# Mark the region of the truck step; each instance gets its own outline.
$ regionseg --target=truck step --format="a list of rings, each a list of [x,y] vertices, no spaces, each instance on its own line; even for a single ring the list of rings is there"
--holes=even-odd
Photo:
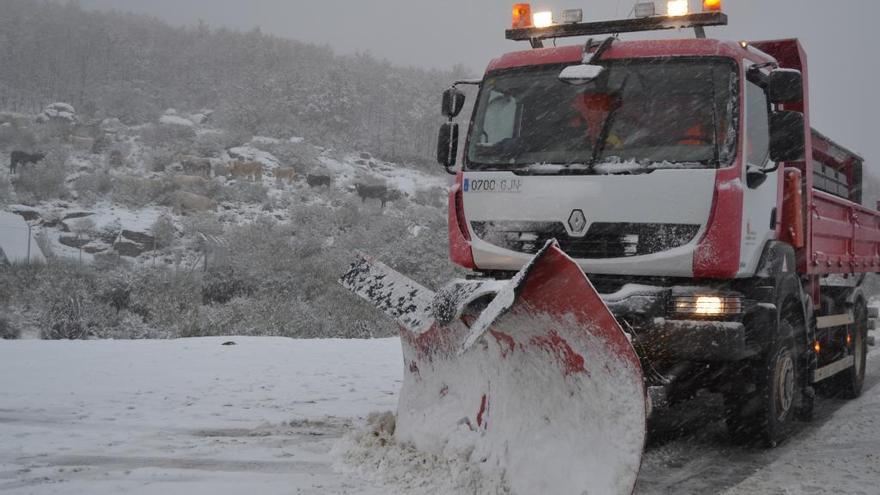
[[[853,315],[849,313],[844,314],[830,315],[817,317],[816,329],[823,329],[852,324],[854,321]]]
[[[871,335],[872,336],[868,336],[867,340],[867,344],[872,347],[875,346],[875,336]]]
[[[877,328],[877,320],[873,319],[869,319],[868,321],[868,325],[867,327],[869,331],[872,330],[876,330]]]
[[[874,306],[870,306],[866,309],[868,309],[868,317],[873,319],[880,318],[880,308]]]
[[[835,375],[852,367],[855,361],[854,356],[847,356],[839,360],[815,370],[813,377],[813,383],[816,383]]]

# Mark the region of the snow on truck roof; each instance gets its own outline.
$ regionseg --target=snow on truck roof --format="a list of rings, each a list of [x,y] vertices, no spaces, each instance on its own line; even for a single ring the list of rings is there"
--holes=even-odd
[[[708,39],[678,39],[676,40],[643,40],[615,42],[603,55],[602,59],[645,58],[667,56],[718,56],[736,58],[748,58],[758,62],[771,62],[773,58],[756,50],[750,49],[750,45],[742,46],[739,42]],[[488,65],[487,72],[497,70],[535,65],[573,63],[580,62],[582,58],[583,44],[559,47],[541,48],[510,52],[492,60]]]

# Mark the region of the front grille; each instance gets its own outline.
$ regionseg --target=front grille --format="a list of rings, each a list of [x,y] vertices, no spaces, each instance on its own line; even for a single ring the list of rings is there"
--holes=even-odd
[[[475,235],[486,242],[514,251],[527,254],[535,254],[547,241],[555,238],[564,252],[575,259],[603,259],[639,256],[661,252],[688,244],[695,238],[699,230],[699,225],[679,224],[631,223],[593,223],[584,237],[573,237],[568,235],[563,222],[527,222],[504,221],[500,222],[471,222]]]

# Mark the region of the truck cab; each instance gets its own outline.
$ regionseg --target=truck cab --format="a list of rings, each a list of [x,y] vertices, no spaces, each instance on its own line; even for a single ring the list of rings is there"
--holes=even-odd
[[[515,6],[510,39],[531,41],[532,49],[505,54],[489,63],[479,86],[448,205],[450,259],[479,277],[511,278],[548,242],[554,242],[583,269],[616,318],[627,330],[645,369],[652,401],[656,406],[691,396],[697,388],[708,388],[724,395],[731,429],[759,429],[770,445],[779,441],[790,418],[811,416],[815,383],[838,375],[856,395],[864,378],[864,342],[852,343],[855,335],[867,334],[867,305],[859,287],[863,273],[880,271],[880,248],[873,237],[880,227],[877,213],[860,207],[861,159],[810,128],[805,54],[797,40],[753,42],[706,39],[702,27],[727,23],[727,17],[714,10],[681,16],[655,16],[604,23],[566,23],[539,27],[522,23]],[[444,95],[444,114],[451,119],[441,130],[437,158],[450,171],[457,161],[458,125],[451,120],[461,109],[464,94],[454,87]],[[615,32],[694,26],[698,39],[619,41]],[[607,35],[580,45],[543,48],[544,38]],[[825,224],[818,211],[824,210],[841,223]],[[835,245],[848,227],[849,244]],[[859,245],[859,227],[871,230]],[[834,267],[824,261],[837,254]]]

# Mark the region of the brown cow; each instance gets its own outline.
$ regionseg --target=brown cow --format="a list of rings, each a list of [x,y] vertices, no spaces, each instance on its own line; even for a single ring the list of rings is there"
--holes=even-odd
[[[292,183],[295,179],[297,175],[295,168],[277,168],[273,170],[273,175],[276,181],[280,182],[287,179],[288,184]]]
[[[262,179],[263,167],[261,163],[257,162],[246,162],[235,161],[229,169],[229,175],[234,178],[244,177],[248,180],[261,181]]]

